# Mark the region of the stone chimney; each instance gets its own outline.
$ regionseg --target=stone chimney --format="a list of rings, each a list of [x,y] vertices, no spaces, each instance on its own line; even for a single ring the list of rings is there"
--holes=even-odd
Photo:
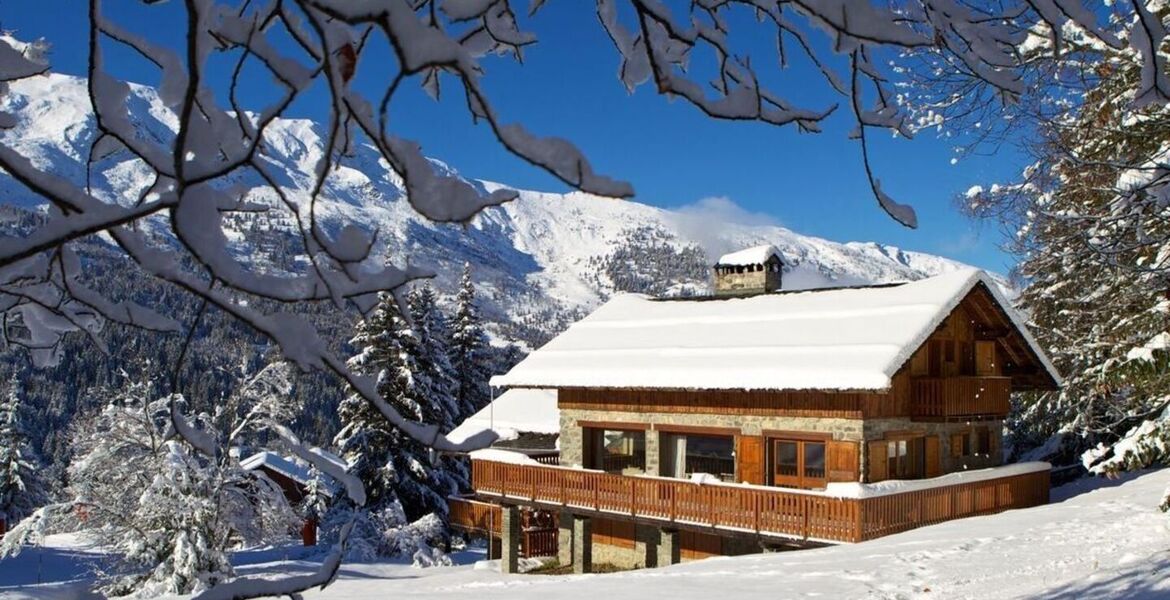
[[[715,288],[715,296],[729,296],[768,293],[780,290],[782,286],[782,268],[784,264],[780,253],[773,245],[763,245],[723,255],[714,266]]]

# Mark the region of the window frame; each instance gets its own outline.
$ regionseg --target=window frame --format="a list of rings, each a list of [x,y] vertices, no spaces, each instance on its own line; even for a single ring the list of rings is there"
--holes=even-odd
[[[768,479],[771,486],[778,487],[788,487],[800,489],[821,489],[826,488],[828,481],[829,449],[831,438],[815,436],[768,436]],[[778,473],[779,444],[793,444],[796,449],[795,475],[782,475]],[[821,447],[821,455],[820,476],[810,475],[810,469],[807,461],[809,445]]]
[[[689,478],[693,473],[704,473],[717,477],[722,481],[735,482],[739,467],[736,449],[736,438],[733,433],[718,431],[687,430],[686,428],[679,428],[674,430],[668,429],[660,430],[658,443],[659,453],[659,474],[663,476],[681,479]],[[689,462],[689,441],[693,438],[698,438],[712,440],[719,440],[727,443],[731,462],[731,469],[724,478],[723,473],[713,473],[706,471],[696,471],[692,472],[687,469]],[[684,452],[681,463],[684,471],[680,474],[675,472],[675,468],[679,463],[676,447],[677,439],[683,439],[688,451]]]
[[[647,427],[636,426],[614,423],[586,423],[581,423],[583,439],[588,450],[582,461],[585,468],[613,474],[622,474],[631,469],[635,469],[643,473],[647,473]],[[635,449],[629,456],[633,458],[630,464],[623,465],[620,469],[606,468],[604,459],[602,455],[605,448],[604,440],[606,432],[618,432],[629,435],[634,439],[641,439],[639,452],[638,444],[635,440]],[[640,465],[638,459],[640,453]]]

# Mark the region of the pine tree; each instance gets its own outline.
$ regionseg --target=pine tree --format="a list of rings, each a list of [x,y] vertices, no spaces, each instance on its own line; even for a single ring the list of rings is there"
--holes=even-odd
[[[450,348],[450,358],[456,384],[456,395],[460,408],[460,421],[469,417],[487,405],[490,401],[488,360],[490,360],[488,343],[475,302],[475,292],[470,265],[465,263],[456,300],[456,311],[452,328]]]
[[[1017,303],[1031,319],[1031,328],[1066,380],[1059,391],[1020,395],[1008,424],[1016,456],[1065,464],[1081,462],[1093,472],[1106,474],[1170,461],[1170,417],[1165,410],[1170,399],[1170,370],[1163,354],[1168,335],[1170,272],[1170,222],[1163,197],[1168,190],[1166,176],[1157,165],[1170,147],[1170,108],[1163,106],[1135,107],[1126,95],[1142,75],[1133,55],[1123,50],[1098,72],[1099,82],[1084,95],[1079,110],[1044,124],[1042,143],[1033,148],[1038,158],[1019,182],[976,191],[963,200],[972,213],[999,219],[1013,235],[1013,248],[1022,258],[1017,272],[1026,285]]]
[[[437,296],[432,287],[423,283],[410,291],[408,301],[413,327],[419,341],[416,359],[416,383],[421,405],[434,415],[434,420],[429,422],[439,423],[443,432],[451,431],[458,423],[461,415],[454,396],[455,382],[452,376],[453,370],[449,357],[449,326],[437,303]]]
[[[12,524],[27,516],[48,501],[47,487],[40,475],[40,462],[28,442],[29,438],[22,424],[22,389],[15,374],[10,381],[8,394],[0,403],[0,520],[7,524]]]
[[[350,465],[350,471],[362,480],[367,490],[367,508],[374,514],[378,514],[383,526],[404,526],[432,513],[446,517],[447,508],[446,497],[452,484],[449,477],[433,465],[429,448],[391,425],[362,399],[355,395],[346,399],[340,410],[343,427],[335,441],[339,453]],[[356,371],[376,378],[378,392],[386,402],[407,418],[441,426],[445,417],[441,407],[426,396],[429,386],[417,359],[423,352],[421,342],[404,318],[396,298],[385,293],[368,318],[361,323],[351,343],[362,349],[348,363]],[[398,523],[397,512],[405,522]]]

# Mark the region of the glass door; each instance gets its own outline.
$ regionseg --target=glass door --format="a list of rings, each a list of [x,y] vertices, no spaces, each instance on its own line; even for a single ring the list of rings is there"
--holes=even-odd
[[[822,488],[826,485],[826,444],[822,441],[777,439],[773,441],[772,462],[773,485],[811,489]]]

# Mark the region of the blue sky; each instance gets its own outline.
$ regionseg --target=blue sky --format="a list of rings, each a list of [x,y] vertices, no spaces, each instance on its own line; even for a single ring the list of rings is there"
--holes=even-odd
[[[526,52],[523,66],[507,58],[485,58],[485,86],[506,121],[523,121],[532,132],[569,138],[586,152],[596,170],[634,183],[638,201],[664,207],[681,207],[712,197],[728,198],[752,218],[778,223],[796,231],[840,241],[872,241],[943,255],[1002,272],[1010,268],[1012,258],[996,249],[1001,236],[995,226],[970,222],[953,208],[952,198],[972,185],[1005,180],[1020,169],[1021,159],[1007,150],[993,157],[969,157],[951,165],[953,142],[922,134],[913,140],[893,139],[889,134],[871,130],[872,161],[886,191],[899,201],[912,204],[919,213],[920,229],[909,231],[879,210],[864,178],[859,147],[846,137],[852,126],[844,108],[827,122],[823,134],[801,134],[797,130],[752,123],[712,121],[690,105],[658,96],[647,85],[629,95],[617,79],[618,58],[587,1],[552,1],[535,18],[522,21],[541,41]],[[485,127],[472,125],[453,81],[447,81],[440,102],[434,102],[412,85],[394,101],[392,112],[395,132],[422,142],[426,154],[444,160],[467,176],[494,180],[529,189],[564,191],[564,185],[502,150]],[[4,0],[0,6],[0,26],[25,39],[44,37],[52,44],[51,62],[59,73],[85,74],[87,16],[78,0]],[[786,73],[775,68],[774,35],[748,20],[733,21],[733,33],[744,33],[739,50],[751,53],[764,81],[791,99],[818,109],[843,100],[831,93],[809,64],[796,59]],[[161,37],[173,43],[181,34],[178,3],[143,9],[138,2],[107,1],[105,10],[128,28],[160,39],[158,33],[173,30],[175,35]],[[116,75],[149,84],[158,83],[155,73],[141,60],[118,48],[109,48],[108,61]],[[376,49],[359,66],[356,82],[375,97],[393,72]],[[261,101],[268,79],[257,76],[246,92]],[[321,90],[294,109],[309,112]],[[223,58],[215,65],[222,71],[228,63]]]

